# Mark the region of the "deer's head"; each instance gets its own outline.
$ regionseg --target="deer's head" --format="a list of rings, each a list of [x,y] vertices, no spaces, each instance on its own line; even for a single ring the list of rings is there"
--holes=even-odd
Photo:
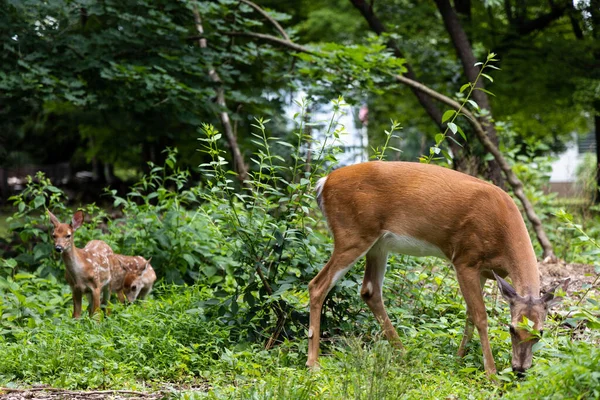
[[[569,279],[558,285],[540,297],[530,296],[520,296],[510,284],[494,273],[496,279],[502,295],[509,303],[511,315],[511,321],[509,327],[512,344],[512,369],[519,374],[523,374],[532,365],[533,345],[538,342],[543,334],[543,325],[549,310],[552,306],[561,302],[563,298],[559,296],[555,296],[555,290],[560,286],[564,292],[569,284]]]
[[[125,276],[124,283],[124,291],[127,298],[130,303],[134,302],[137,298],[144,287],[144,282],[142,277],[149,265],[152,258],[147,260],[143,270],[138,272],[139,273],[130,272]]]
[[[74,231],[82,225],[84,219],[84,215],[82,211],[77,211],[73,216],[70,224],[62,223],[48,210],[48,213],[50,220],[54,227],[52,234],[54,242],[54,247],[57,252],[61,253],[68,250],[73,247],[74,243],[73,236]]]

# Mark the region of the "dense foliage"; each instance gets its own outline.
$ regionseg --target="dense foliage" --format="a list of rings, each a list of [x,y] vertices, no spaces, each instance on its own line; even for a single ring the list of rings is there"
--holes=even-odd
[[[189,174],[178,166],[176,150],[167,151],[164,166],[153,165],[125,198],[111,192],[106,193],[123,215],[116,219],[92,204],[86,210],[90,218],[75,234],[79,247],[89,239],[102,237],[119,253],[150,255],[161,280],[150,300],[129,306],[113,305],[113,314],[75,321],[70,319],[71,295],[61,275],[63,264],[52,252],[45,207],[52,209],[64,221],[73,213],[64,206],[64,194],[41,175],[30,182],[26,190],[14,199],[16,214],[10,218],[11,229],[21,243],[2,259],[0,318],[3,328],[0,345],[0,385],[44,383],[66,388],[129,388],[139,390],[173,390],[194,397],[223,398],[321,397],[326,398],[422,398],[424,392],[434,397],[494,398],[506,394],[519,398],[544,390],[566,396],[584,393],[596,397],[598,366],[592,349],[598,338],[598,299],[583,286],[579,295],[587,298],[582,302],[568,301],[569,320],[550,319],[544,339],[536,352],[536,366],[523,383],[516,380],[510,371],[510,336],[503,322],[509,309],[493,292],[486,295],[490,311],[490,332],[501,385],[491,384],[485,377],[478,343],[473,341],[464,360],[453,356],[464,329],[465,308],[450,266],[435,259],[414,259],[404,256],[391,257],[385,290],[387,307],[408,351],[404,355],[391,349],[381,337],[380,328],[358,296],[362,268],[358,266],[333,291],[325,306],[322,370],[317,373],[306,372],[307,283],[326,259],[331,247],[312,196],[313,179],[335,163],[336,137],[342,132],[333,114],[329,132],[308,171],[303,147],[311,139],[304,134],[304,105],[297,117],[295,147],[267,135],[269,121],[256,120],[255,129],[258,151],[254,157],[257,167],[245,191],[233,191],[233,176],[218,146],[219,132],[205,124],[200,144],[211,160],[202,167],[211,178],[204,186],[189,181]],[[579,243],[578,260],[593,262],[596,246],[571,214],[561,213],[563,230],[555,233],[568,249]],[[545,175],[524,169],[519,175],[534,184]],[[560,373],[564,383],[545,389],[547,378]],[[574,345],[571,336],[586,326],[583,334]],[[198,392],[186,392],[186,386],[205,388]],[[552,208],[551,199],[541,198],[546,207]],[[338,99],[335,109],[344,104]]]
[[[341,94],[354,103],[367,103],[370,109],[368,129],[372,147],[378,145],[389,119],[402,116],[405,159],[414,159],[434,136],[437,129],[413,95],[389,79],[388,72],[406,60],[419,80],[442,93],[455,93],[465,80],[450,40],[433,2],[415,5],[407,1],[371,2],[371,20],[358,11],[366,2],[356,0],[283,2],[266,0],[260,2],[266,13],[249,1],[137,1],[135,5],[117,1],[4,1],[0,2],[0,32],[4,45],[0,60],[1,166],[68,161],[80,168],[101,163],[120,169],[144,170],[148,160],[162,165],[162,150],[167,146],[178,147],[182,164],[195,167],[199,162],[195,139],[200,122],[220,125],[219,112],[228,113],[244,156],[249,156],[254,148],[251,125],[256,114],[273,120],[278,137],[286,130],[282,115],[290,102],[288,95],[299,90],[331,98]],[[598,20],[594,0],[571,3],[566,1],[525,4],[510,1],[458,2],[455,10],[470,41],[476,59],[483,59],[488,51],[499,53],[503,78],[488,83],[497,96],[491,100],[496,120],[510,120],[520,139],[535,138],[557,149],[575,131],[589,133],[591,122],[585,111],[597,112],[599,78],[593,65],[598,62]],[[310,44],[309,48],[335,54],[324,68],[317,58],[305,62],[293,56],[303,52],[257,36],[261,34]],[[377,26],[384,30],[377,40],[366,30]],[[223,102],[215,101],[221,88],[225,98]],[[390,60],[382,63],[379,57],[396,58],[396,66]],[[464,153],[478,152],[468,148]]]
[[[40,173],[28,179],[24,190],[11,197],[6,238],[0,241],[0,386],[45,384],[72,389],[109,388],[162,391],[186,398],[533,398],[600,398],[598,266],[600,220],[588,201],[569,205],[570,214],[559,209],[555,195],[545,193],[552,153],[575,133],[589,130],[591,113],[599,110],[597,64],[599,22],[594,0],[578,2],[455,1],[453,8],[470,41],[457,45],[445,26],[448,0],[431,2],[338,0],[262,1],[259,6],[248,0],[186,1],[0,1],[0,37],[4,38],[0,67],[0,167],[66,161],[79,168],[103,169],[107,179],[115,169],[137,180],[125,190],[108,187],[93,203],[78,204],[61,185]],[[354,121],[369,133],[370,158],[437,159],[472,156],[472,171],[482,171],[491,157],[482,152],[464,118],[454,110],[440,110],[437,122],[395,78],[410,73],[441,93],[449,93],[484,120],[490,116],[501,148],[537,210],[559,257],[571,262],[591,264],[595,281],[578,286],[561,311],[551,313],[543,340],[536,346],[535,368],[521,381],[510,370],[510,335],[505,326],[509,310],[491,284],[486,289],[492,346],[499,371],[496,384],[486,380],[478,341],[471,341],[466,358],[455,357],[467,314],[451,266],[441,260],[391,256],[384,291],[387,309],[408,351],[401,354],[382,340],[380,327],[358,295],[363,260],[333,289],[324,306],[322,371],[305,370],[308,320],[308,284],[329,256],[332,242],[312,194],[317,179],[332,170],[343,156],[341,115],[348,108],[340,94],[353,105],[369,106],[368,120]],[[64,263],[53,251],[46,208],[67,223],[75,209],[84,209],[87,218],[74,237],[79,248],[92,239],[103,239],[118,253],[150,257],[160,279],[149,299],[128,305],[112,304],[112,315],[97,314],[75,322],[70,316],[72,295],[63,277]],[[471,51],[485,66],[476,73],[498,96],[483,110],[470,96],[492,94],[470,82],[460,51]],[[593,197],[595,162],[591,157],[579,173],[581,189]],[[290,105],[300,91],[308,98]],[[248,171],[240,180],[240,160]],[[446,144],[461,143],[448,152]],[[322,109],[332,110],[324,120]]]

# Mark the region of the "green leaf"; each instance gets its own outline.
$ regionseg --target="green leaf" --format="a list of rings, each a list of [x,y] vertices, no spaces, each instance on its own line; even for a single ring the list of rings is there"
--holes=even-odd
[[[467,139],[466,135],[462,129],[458,124],[457,126],[457,130],[458,132],[465,141],[467,141]]]
[[[456,111],[452,109],[450,110],[445,111],[442,117],[442,123],[445,122],[451,118],[456,114]]]
[[[476,87],[475,90],[478,90],[483,92],[487,94],[495,97],[495,94],[491,92],[490,91],[483,88]]]
[[[481,76],[485,77],[487,79],[491,82],[493,82],[493,78],[490,76],[484,73],[482,73]]]
[[[195,258],[190,254],[185,254],[181,257],[187,262],[190,267],[190,268],[194,267],[194,266],[196,262]]]
[[[471,82],[467,83],[461,86],[460,91],[460,93],[464,92],[467,89],[471,87],[471,83],[469,83]]]
[[[62,193],[61,190],[54,186],[51,185],[46,187],[47,190],[53,193]]]
[[[479,106],[478,105],[474,100],[468,99],[467,102],[477,110],[479,110]]]
[[[448,128],[454,133],[452,134],[456,134],[457,133],[457,129],[458,129],[456,124],[452,122],[449,122],[448,124]]]
[[[39,208],[45,204],[45,197],[42,195],[38,195],[40,196],[36,196],[34,200],[34,208]]]

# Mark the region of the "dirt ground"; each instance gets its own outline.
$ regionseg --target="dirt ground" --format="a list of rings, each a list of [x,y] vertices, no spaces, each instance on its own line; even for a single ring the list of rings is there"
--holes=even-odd
[[[570,278],[571,280],[567,289],[567,295],[577,297],[581,297],[584,284],[592,285],[598,275],[594,270],[594,266],[586,264],[570,264],[562,262],[554,263],[546,263],[540,262],[538,265],[541,277],[542,291],[545,292],[564,281],[565,279]],[[600,291],[597,285],[589,293],[593,295],[598,295]]]
[[[12,389],[0,388],[0,399],[5,400],[25,400],[32,399],[55,400],[102,400],[106,399],[111,400],[155,400],[169,398],[177,398],[177,393],[184,390],[186,393],[195,392],[207,392],[211,387],[205,382],[197,382],[190,385],[167,385],[152,392],[143,392],[123,390],[89,391],[77,391],[46,387],[42,385],[28,389]]]
[[[166,397],[166,393],[142,393],[138,394],[133,392],[129,393],[123,392],[99,391],[88,391],[50,390],[33,389],[29,390],[22,390],[14,392],[8,392],[0,391],[0,398],[3,400],[23,400],[27,399],[66,400],[96,400],[107,399],[122,400],[120,399],[137,400],[160,399]]]

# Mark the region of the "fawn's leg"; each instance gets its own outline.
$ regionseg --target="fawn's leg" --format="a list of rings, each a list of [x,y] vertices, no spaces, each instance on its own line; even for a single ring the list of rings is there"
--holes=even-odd
[[[83,294],[81,290],[77,288],[72,288],[73,300],[73,318],[77,318],[76,319],[80,318],[82,310],[82,294]]]
[[[100,306],[101,288],[93,288],[88,298],[90,299],[90,303],[88,306],[89,316],[91,317],[94,313],[94,312],[100,308]]]

